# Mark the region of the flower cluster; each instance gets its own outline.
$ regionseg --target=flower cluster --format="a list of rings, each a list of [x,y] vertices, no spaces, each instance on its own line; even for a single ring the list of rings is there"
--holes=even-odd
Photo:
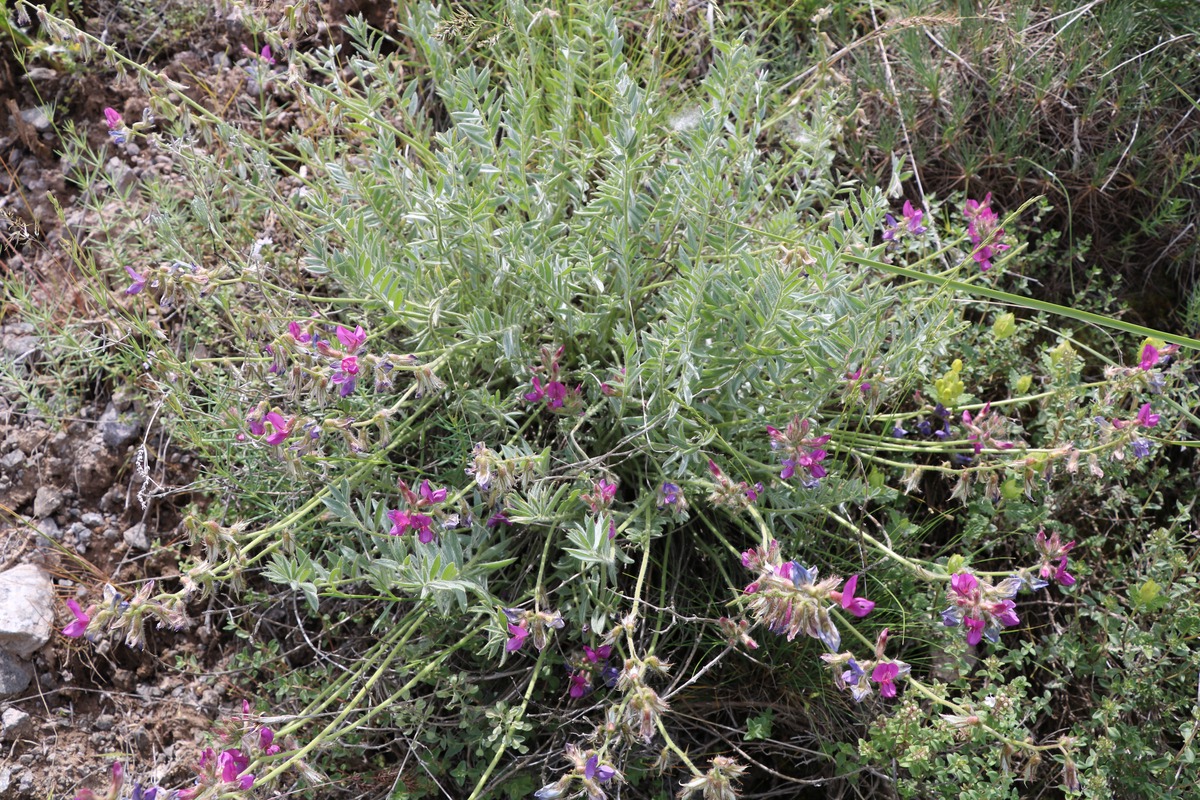
[[[531,638],[535,648],[540,651],[546,648],[551,630],[561,630],[564,626],[564,622],[559,612],[546,612],[524,611],[510,608],[503,610],[507,623],[508,639],[505,646],[506,652],[514,652],[521,649],[526,641]]]
[[[620,780],[622,775],[611,765],[601,760],[603,754],[592,750],[585,751],[574,745],[566,745],[566,756],[572,763],[572,771],[565,774],[558,780],[541,788],[533,796],[539,800],[555,800],[579,791],[585,794],[589,800],[604,800],[607,796],[602,785],[614,779]]]
[[[1009,245],[1002,242],[1005,232],[999,225],[998,215],[989,207],[992,197],[990,191],[982,201],[967,199],[964,211],[967,222],[969,238],[974,249],[972,256],[979,266],[981,271],[987,272],[992,266],[991,260],[999,253],[1009,249]]]
[[[623,721],[626,729],[631,733],[636,730],[636,735],[644,742],[650,742],[660,718],[668,709],[668,705],[646,681],[650,674],[666,675],[671,666],[653,655],[643,658],[632,657],[625,660],[624,667],[617,676],[616,686],[624,693],[625,717]]]
[[[447,488],[434,489],[427,479],[422,481],[417,492],[412,491],[403,480],[398,480],[398,487],[405,504],[405,509],[388,510],[386,517],[393,523],[388,533],[394,536],[400,536],[411,531],[416,533],[420,542],[424,544],[432,542],[436,537],[433,526],[436,516],[442,528],[456,527],[460,519],[457,514],[447,514],[441,507],[447,498]]]
[[[968,644],[977,645],[984,638],[993,643],[998,643],[1000,628],[1017,626],[1020,621],[1015,609],[1013,598],[1024,582],[1020,577],[1008,577],[997,585],[979,579],[971,573],[960,572],[951,575],[950,587],[946,593],[952,605],[941,613],[943,624],[947,627],[963,626]]]
[[[523,395],[525,400],[532,403],[545,402],[547,408],[557,413],[577,414],[583,411],[582,390],[581,384],[570,390],[561,379],[559,360],[565,350],[563,346],[556,349],[544,346],[541,351],[543,365],[531,368],[535,373],[540,372],[544,374],[547,380],[543,386],[542,376],[536,373],[532,379],[533,390]]]
[[[770,437],[772,450],[780,450],[783,456],[782,463],[781,479],[788,480],[799,472],[803,486],[812,489],[827,472],[822,463],[827,458],[827,451],[821,447],[832,438],[829,434],[809,438],[810,420],[794,417],[782,431],[767,425],[767,431]]]
[[[991,411],[991,404],[987,402],[977,415],[972,416],[969,410],[964,410],[962,414],[962,423],[968,433],[968,440],[973,443],[974,454],[978,455],[985,445],[995,449],[1013,449],[1014,443],[1004,438],[1007,421],[1004,417]]]
[[[875,602],[856,596],[859,575],[852,576],[838,592],[842,579],[835,576],[818,582],[816,567],[808,568],[795,561],[781,562],[777,542],[772,541],[767,547],[747,551],[742,554],[742,565],[758,574],[758,578],[744,589],[744,594],[748,596],[747,608],[756,621],[764,624],[773,632],[785,636],[791,642],[800,632],[820,640],[830,652],[837,652],[841,642],[841,634],[828,613],[835,603],[850,614],[862,619],[873,610]]]
[[[219,736],[225,746],[220,749],[209,747],[204,750],[198,763],[196,785],[179,792],[178,800],[195,800],[202,797],[220,797],[233,790],[247,791],[254,786],[256,777],[248,771],[252,761],[278,754],[282,748],[275,742],[275,734],[271,728],[258,725],[251,715],[249,701],[243,700],[241,714],[226,722],[227,730]]]
[[[729,758],[722,756],[711,758],[709,770],[703,776],[696,776],[684,782],[678,796],[679,800],[685,800],[697,792],[701,793],[704,800],[734,800],[737,796],[734,784],[745,772],[746,768]]]
[[[725,475],[719,466],[713,461],[709,459],[708,464],[709,470],[716,482],[716,487],[709,497],[710,502],[718,506],[723,506],[735,509],[744,509],[755,502],[764,489],[762,482],[755,483],[752,487],[746,480],[735,483]]]
[[[88,788],[80,788],[74,797],[74,800],[119,800],[125,781],[124,765],[120,762],[113,762],[111,769],[110,784],[106,793],[102,796],[98,795],[92,790]],[[144,788],[141,784],[135,782],[129,800],[167,800],[176,796],[174,792],[169,792],[159,787]]]
[[[911,667],[905,662],[889,658],[884,654],[889,633],[886,628],[877,636],[874,659],[861,661],[848,651],[839,654],[834,652],[824,654],[820,657],[833,668],[835,686],[840,690],[849,690],[855,702],[862,702],[874,692],[874,686],[878,686],[880,695],[885,698],[894,698],[897,693],[897,681],[910,673]]]
[[[899,223],[890,213],[885,216],[886,224],[884,228],[882,237],[889,247],[895,246],[906,236],[918,237],[922,235],[927,231],[927,227],[921,223],[925,212],[921,209],[915,207],[906,198],[902,212],[904,224]]]
[[[182,629],[187,621],[182,598],[172,595],[162,595],[153,597],[155,581],[151,580],[142,584],[128,601],[112,584],[106,584],[103,590],[104,601],[99,604],[91,604],[83,611],[75,599],[68,599],[66,603],[75,619],[60,631],[67,637],[95,640],[107,635],[123,635],[127,645],[131,647],[142,647],[145,641],[144,625],[146,617],[154,619],[159,627],[169,627],[176,631]]]
[[[579,699],[591,692],[598,676],[610,689],[617,684],[619,670],[607,664],[612,652],[612,645],[603,645],[594,649],[585,645],[582,656],[574,659],[570,666],[569,694],[572,699]]]
[[[1074,541],[1063,543],[1058,532],[1053,532],[1048,538],[1044,530],[1039,529],[1036,538],[1036,546],[1041,558],[1039,569],[1040,579],[1031,580],[1031,588],[1038,589],[1045,587],[1049,581],[1055,581],[1064,586],[1069,586],[1075,584],[1075,578],[1067,572],[1068,558],[1068,553],[1075,545]]]

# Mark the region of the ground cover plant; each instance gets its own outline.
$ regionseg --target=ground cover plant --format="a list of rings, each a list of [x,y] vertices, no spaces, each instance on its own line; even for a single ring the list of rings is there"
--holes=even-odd
[[[104,112],[105,150],[76,136],[66,154],[102,223],[80,235],[74,252],[111,324],[105,369],[131,378],[160,411],[155,422],[206,464],[180,532],[177,572],[133,588],[93,584],[65,604],[63,634],[87,647],[144,646],[149,625],[180,630],[205,607],[221,606],[255,673],[184,786],[150,787],[149,764],[114,763],[108,797],[363,796],[525,797],[850,795],[1008,797],[1053,793],[1094,797],[1189,796],[1197,714],[1196,540],[1188,476],[1195,391],[1187,337],[1028,298],[1018,272],[1040,209],[1004,207],[986,190],[944,198],[904,196],[901,170],[887,188],[865,188],[835,171],[846,88],[818,79],[801,96],[734,30],[701,8],[509,3],[490,16],[420,4],[389,33],[351,19],[342,43],[303,48],[266,26],[239,66],[250,83],[234,116],[57,17],[42,15],[43,28],[78,54],[137,81],[142,101]],[[169,155],[172,174],[130,188],[105,164],[131,142]],[[703,68],[679,69],[681,30],[703,38]],[[384,776],[385,784],[354,784],[353,774]],[[143,480],[143,503],[161,489]]]

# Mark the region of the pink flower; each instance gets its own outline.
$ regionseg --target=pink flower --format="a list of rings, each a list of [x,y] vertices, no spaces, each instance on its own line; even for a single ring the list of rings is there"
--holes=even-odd
[[[82,611],[78,603],[73,599],[69,599],[65,602],[75,617],[74,621],[63,628],[62,633],[71,638],[78,638],[84,635],[90,623],[90,618],[88,614]]]
[[[507,641],[505,647],[506,651],[513,652],[521,648],[530,634],[526,621],[522,620],[519,624],[515,625],[510,622],[508,626],[510,637]]]
[[[106,107],[103,111],[107,125],[110,130],[117,130],[123,127],[124,124],[121,115],[111,107]]]
[[[339,324],[336,329],[336,335],[339,341],[351,355],[366,341],[367,336],[362,326],[357,326],[355,330],[351,331]]]
[[[273,66],[277,63],[272,54],[271,49],[269,45],[263,45],[260,56],[264,61]]]
[[[587,694],[591,687],[591,683],[590,674],[581,670],[571,674],[570,681],[569,696],[577,700]]]
[[[534,376],[532,380],[533,389],[534,390],[523,395],[523,397],[526,401],[533,402],[537,402],[541,400],[545,397],[545,391],[542,386],[539,376]]]
[[[954,592],[965,598],[969,598],[976,590],[978,586],[978,580],[971,573],[957,573],[951,576],[951,587]]]
[[[841,606],[851,614],[862,619],[872,611],[876,604],[864,597],[855,597],[855,593],[859,576],[857,574],[848,579],[841,593],[831,592],[831,597],[836,594],[840,596],[834,599],[840,600]]]
[[[295,418],[291,417],[286,420],[278,413],[273,411],[265,415],[265,422],[271,425],[274,431],[272,434],[265,439],[266,443],[273,445],[278,445],[285,441],[292,433],[295,423]]]
[[[233,782],[237,780],[239,775],[246,770],[249,765],[249,758],[239,749],[229,749],[221,752],[217,758],[217,765],[221,772],[222,781]]]
[[[969,645],[976,645],[980,643],[984,632],[985,626],[984,620],[967,617],[963,621],[963,625],[967,632],[966,639]]]
[[[428,480],[424,479],[419,489],[419,493],[422,504],[426,504],[431,505],[443,502],[447,499],[447,489],[443,487],[439,489],[434,490]]]
[[[879,684],[881,695],[886,698],[895,698],[897,691],[895,680],[901,671],[895,663],[885,662],[876,665],[871,674],[871,680]]]
[[[1160,415],[1151,412],[1151,403],[1145,403],[1140,408],[1136,418],[1138,423],[1144,427],[1154,427],[1160,422]]]
[[[428,543],[434,540],[435,535],[432,529],[432,519],[427,515],[398,510],[387,511],[387,516],[393,524],[389,532],[392,536],[402,535],[410,530],[416,531],[420,543]]]

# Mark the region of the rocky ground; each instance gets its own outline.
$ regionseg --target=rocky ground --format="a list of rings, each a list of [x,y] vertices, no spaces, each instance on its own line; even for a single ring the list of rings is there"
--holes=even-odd
[[[135,87],[106,74],[34,62],[22,67],[0,46],[0,280],[6,284],[0,314],[0,798],[71,798],[82,785],[101,790],[113,760],[123,760],[131,779],[174,787],[188,784],[213,719],[240,706],[241,698],[229,696],[228,643],[205,607],[188,608],[194,623],[182,632],[148,630],[147,647],[139,651],[114,643],[89,644],[59,633],[71,617],[64,601],[97,602],[105,582],[127,594],[150,577],[169,580],[178,570],[179,547],[155,548],[155,543],[184,544],[177,527],[196,468],[189,455],[175,451],[132,391],[97,380],[83,396],[58,397],[51,361],[55,334],[30,320],[94,314],[83,278],[71,259],[69,242],[89,225],[89,215],[75,203],[81,189],[58,154],[66,124],[72,121],[95,145],[111,147],[105,170],[117,185],[130,186],[151,173],[169,170],[170,160],[130,143],[118,148],[108,143],[101,110],[110,105],[137,120],[144,104]],[[163,9],[208,8],[192,22],[198,28],[147,38],[145,23],[127,13],[128,2],[93,3],[84,27],[144,47],[130,55],[151,59],[174,76],[237,84],[231,65],[240,53],[239,24],[213,15],[211,4],[163,3]],[[30,391],[53,398],[52,411],[30,400]]]

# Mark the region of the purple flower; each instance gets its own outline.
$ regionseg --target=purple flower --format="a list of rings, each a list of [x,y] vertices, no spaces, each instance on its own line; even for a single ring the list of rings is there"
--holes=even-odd
[[[274,744],[274,732],[269,728],[264,726],[259,733],[259,748],[267,755],[273,755],[281,751],[279,745]]]
[[[355,353],[362,344],[365,343],[367,336],[362,326],[357,326],[355,330],[351,331],[339,324],[336,328],[336,336],[341,344],[344,346],[349,354]]]
[[[1136,419],[1141,426],[1151,428],[1156,426],[1160,420],[1160,415],[1151,412],[1151,403],[1145,403],[1139,409]]]
[[[541,384],[540,377],[535,375],[532,380],[533,389],[534,390],[523,395],[523,397],[526,401],[533,402],[541,401],[545,396],[545,391]]]
[[[581,698],[591,690],[591,682],[590,673],[580,670],[572,673],[570,680],[569,696],[575,699]]]
[[[269,45],[264,45],[261,51],[260,56],[264,61],[273,66],[277,63],[272,54],[271,49]]]
[[[891,436],[895,438],[904,438],[909,432],[903,428],[900,423],[896,423],[893,428],[891,432]]]
[[[981,641],[986,623],[981,619],[977,619],[972,617],[965,617],[963,623],[967,633],[966,639],[969,645],[977,645]]]
[[[885,662],[876,665],[871,674],[871,680],[879,684],[881,695],[886,698],[894,698],[897,692],[895,680],[899,675],[900,671],[898,666],[895,663]]]
[[[832,592],[831,597],[840,601],[842,607],[854,616],[862,618],[868,615],[875,606],[875,602],[862,597],[855,597],[855,592],[859,575],[856,574],[849,579],[840,593]]]
[[[443,487],[439,489],[433,489],[428,479],[424,479],[419,489],[419,493],[421,500],[424,504],[434,505],[445,501],[447,496],[447,489]]]
[[[613,767],[599,764],[597,755],[593,755],[586,760],[584,777],[589,780],[594,779],[602,783],[608,781],[615,775],[616,771]]]
[[[88,614],[82,611],[78,603],[73,599],[69,599],[65,602],[75,617],[74,621],[63,628],[62,633],[71,638],[78,638],[84,635],[90,623],[90,618]]]
[[[132,279],[132,283],[125,291],[125,295],[135,295],[142,291],[145,287],[147,281],[147,277],[137,272],[131,267],[126,264],[125,269]]]
[[[506,651],[513,652],[521,648],[530,634],[526,621],[522,620],[519,624],[515,625],[510,622],[508,625],[508,629],[510,636],[505,646]]]
[[[566,385],[559,381],[552,381],[547,384],[545,391],[545,395],[549,400],[548,407],[552,409],[562,408],[567,394],[567,389]]]
[[[908,232],[913,235],[920,235],[926,232],[927,228],[921,224],[924,213],[923,209],[914,208],[910,201],[906,200],[904,204],[902,213],[908,224]]]
[[[993,605],[990,610],[992,615],[995,620],[1005,627],[1012,627],[1019,624],[1019,618],[1015,611],[1015,603],[1011,600],[1003,600]]]
[[[432,527],[432,518],[427,515],[398,510],[387,511],[387,516],[393,524],[389,532],[392,536],[402,535],[410,530],[416,531],[420,543],[428,543],[433,541],[435,537]]]
[[[1158,363],[1160,355],[1158,349],[1150,343],[1145,344],[1141,353],[1140,362],[1139,367],[1144,371],[1149,371]]]
[[[957,594],[965,599],[969,599],[977,589],[978,585],[978,580],[971,573],[957,573],[951,576],[951,589]]]
[[[592,664],[597,664],[608,659],[610,657],[612,649],[611,645],[605,645],[595,649],[585,645],[584,647],[585,657],[588,662]]]
[[[882,237],[885,242],[892,243],[896,241],[897,237],[900,232],[900,228],[895,218],[890,214],[886,214],[885,217],[886,224],[883,230]]]
[[[680,487],[674,483],[664,482],[661,488],[661,495],[658,504],[659,507],[673,506],[678,507],[682,498]]]
[[[114,109],[110,107],[106,107],[103,111],[107,125],[110,130],[117,130],[123,127],[124,124],[121,115]]]
[[[311,342],[313,338],[312,334],[305,331],[297,321],[291,321],[288,326],[289,333],[295,341],[301,344],[307,344]]]
[[[1059,561],[1053,575],[1054,579],[1064,586],[1069,586],[1074,584],[1076,580],[1073,576],[1068,573],[1066,569],[1068,562],[1068,557],[1064,555]]]
[[[1134,457],[1139,459],[1147,457],[1150,453],[1151,447],[1149,440],[1140,438],[1132,441],[1131,446]]]

